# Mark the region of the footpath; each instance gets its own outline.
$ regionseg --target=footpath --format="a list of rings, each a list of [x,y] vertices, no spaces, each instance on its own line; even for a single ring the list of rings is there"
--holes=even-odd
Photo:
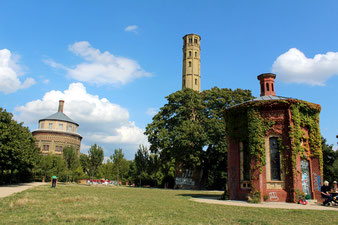
[[[0,186],[0,198],[3,198],[11,195],[15,193],[21,192],[25,190],[33,187],[43,185],[47,183],[39,182],[33,182],[31,183],[23,183],[8,185]]]
[[[308,210],[330,210],[337,211],[338,213],[338,207],[336,206],[323,206],[315,204],[312,204],[304,205],[292,203],[278,202],[264,202],[255,204],[246,202],[247,201],[226,200],[219,200],[208,198],[191,198],[190,200],[192,201],[211,204],[225,205],[232,206],[252,207],[267,208],[285,209]]]

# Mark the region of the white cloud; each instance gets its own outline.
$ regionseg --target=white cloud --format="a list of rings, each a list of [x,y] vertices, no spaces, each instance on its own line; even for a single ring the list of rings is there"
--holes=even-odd
[[[139,144],[148,145],[146,136],[143,134],[144,130],[136,126],[134,122],[129,121],[129,114],[128,110],[116,104],[112,103],[106,98],[99,98],[99,96],[87,93],[86,89],[82,83],[71,83],[67,90],[61,91],[52,90],[48,92],[40,99],[26,103],[25,105],[17,107],[15,110],[17,113],[15,117],[18,121],[23,121],[29,125],[37,125],[38,120],[57,112],[59,99],[65,100],[64,113],[80,125],[79,132],[83,137],[82,150],[85,151],[89,149],[89,145],[96,143],[105,147],[106,155],[112,154],[114,148],[126,147],[129,152],[129,157],[132,157],[134,153],[137,149]]]
[[[152,116],[156,115],[158,113],[158,109],[156,108],[148,108],[146,112],[147,115]]]
[[[52,59],[44,60],[45,63],[55,68],[66,70],[68,76],[74,79],[79,81],[91,83],[99,85],[106,84],[115,84],[122,85],[132,81],[137,78],[146,76],[150,76],[150,73],[144,71],[139,64],[135,61],[131,59],[120,57],[115,56],[108,51],[102,52],[98,49],[92,47],[89,42],[85,41],[81,41],[69,46],[69,50],[79,57],[83,58],[86,61],[71,68],[67,67],[59,63],[53,61]]]
[[[136,25],[130,25],[126,27],[125,30],[125,31],[130,32],[138,33],[137,32],[138,26]]]
[[[289,83],[304,83],[312,85],[318,85],[323,86],[328,79],[334,75],[338,75],[338,52],[328,52],[325,54],[318,54],[313,57],[315,58],[307,58],[304,53],[299,50],[295,48],[291,48],[291,49],[277,58],[272,67],[272,72],[277,74],[278,78],[283,81]]]
[[[19,76],[22,76],[23,74],[22,70],[20,65],[17,64],[18,57],[13,56],[10,51],[11,50],[6,49],[2,49],[1,51],[0,49],[0,92],[2,92],[6,94],[12,93],[20,89],[28,88],[34,84],[35,84],[35,80],[32,78],[27,78],[23,83],[19,80]]]

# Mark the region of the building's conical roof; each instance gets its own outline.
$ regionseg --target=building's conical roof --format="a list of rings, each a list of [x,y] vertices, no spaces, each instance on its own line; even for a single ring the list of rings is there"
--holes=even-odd
[[[58,112],[56,113],[55,113],[43,119],[42,119],[38,121],[51,120],[63,121],[73,123],[77,125],[78,125],[78,124],[62,112]]]

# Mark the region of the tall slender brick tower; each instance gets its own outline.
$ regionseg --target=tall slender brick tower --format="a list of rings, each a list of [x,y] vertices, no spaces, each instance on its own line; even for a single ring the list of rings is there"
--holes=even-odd
[[[190,88],[196,91],[200,92],[201,90],[201,85],[200,62],[200,42],[201,38],[199,35],[193,34],[188,34],[183,37],[183,57],[182,80],[182,89],[186,88]]]

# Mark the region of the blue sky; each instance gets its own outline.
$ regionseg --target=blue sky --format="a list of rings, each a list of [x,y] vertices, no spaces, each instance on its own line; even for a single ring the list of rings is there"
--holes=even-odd
[[[322,108],[320,125],[322,134],[330,144],[337,146],[338,123],[337,119],[338,55],[337,39],[338,33],[338,1],[269,1],[265,0],[249,1],[102,1],[8,1],[0,0],[0,106],[13,113],[18,121],[22,121],[33,130],[37,128],[38,120],[55,112],[59,98],[65,99],[65,113],[80,124],[80,133],[84,136],[82,152],[86,152],[89,146],[96,142],[104,147],[106,156],[111,155],[115,148],[123,148],[126,157],[132,159],[139,143],[145,145],[146,139],[142,133],[146,125],[151,122],[153,112],[165,104],[165,96],[181,88],[182,58],[182,37],[190,32],[201,35],[201,84],[202,90],[214,87],[252,89],[254,96],[259,96],[259,87],[257,75],[267,72],[277,73],[276,86],[277,95],[297,98],[320,104]]]

